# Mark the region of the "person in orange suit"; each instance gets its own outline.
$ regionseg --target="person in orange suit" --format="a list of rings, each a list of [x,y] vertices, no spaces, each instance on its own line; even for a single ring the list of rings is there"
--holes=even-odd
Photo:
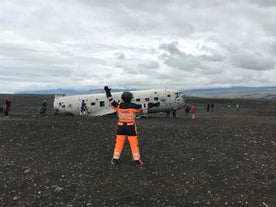
[[[128,137],[128,139],[132,153],[133,161],[134,165],[139,166],[143,166],[144,164],[140,157],[140,151],[138,145],[138,140],[137,129],[135,120],[136,114],[143,111],[148,109],[140,104],[136,104],[131,102],[133,95],[131,92],[123,92],[121,96],[122,101],[118,102],[114,100],[111,94],[111,89],[107,86],[105,86],[104,89],[106,93],[106,96],[109,102],[110,107],[116,111],[118,116],[118,119],[116,135],[116,142],[114,150],[113,157],[111,160],[111,166],[115,166],[119,164],[119,159],[121,155],[126,137]],[[161,104],[159,103],[148,103],[148,108],[157,107]]]

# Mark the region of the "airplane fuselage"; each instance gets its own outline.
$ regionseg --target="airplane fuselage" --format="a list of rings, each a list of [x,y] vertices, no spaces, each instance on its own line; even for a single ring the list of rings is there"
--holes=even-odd
[[[108,101],[104,92],[100,94],[73,95],[55,95],[54,104],[54,109],[56,114],[66,114],[79,115],[81,110],[81,103],[83,99],[86,103],[86,115],[93,116],[100,116],[108,114],[114,113],[114,110],[110,108]],[[131,91],[134,97],[131,101],[137,104],[146,104],[150,102],[157,103],[155,102],[160,102],[160,106],[149,109],[147,113],[170,112],[182,108],[184,105],[184,98],[181,92],[177,90],[171,89],[157,89],[155,90],[151,90]],[[120,101],[122,92],[115,92],[111,94],[116,101]]]

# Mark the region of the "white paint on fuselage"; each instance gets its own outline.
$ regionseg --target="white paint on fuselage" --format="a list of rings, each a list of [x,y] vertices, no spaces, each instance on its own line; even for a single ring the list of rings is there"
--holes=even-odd
[[[107,99],[105,93],[99,94],[74,95],[55,95],[54,104],[54,109],[56,112],[56,114],[67,114],[79,115],[80,113],[82,100],[85,100],[87,108],[86,115],[93,116],[100,116],[108,114],[114,113],[114,110],[110,107]],[[182,108],[184,105],[184,98],[181,92],[177,90],[169,89],[157,89],[155,90],[148,90],[134,91],[130,91],[134,97],[132,100],[133,103],[140,104],[146,104],[150,102],[155,103],[160,101],[160,107],[154,107],[148,110],[149,113],[166,112],[170,112]],[[111,95],[116,101],[120,101],[121,99],[122,92],[115,92]]]

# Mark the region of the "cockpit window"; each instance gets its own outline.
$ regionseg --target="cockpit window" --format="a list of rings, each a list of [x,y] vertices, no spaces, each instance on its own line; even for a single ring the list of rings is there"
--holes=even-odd
[[[138,98],[137,97],[136,102],[140,102],[140,98]]]
[[[154,97],[154,101],[158,101],[158,97]]]
[[[149,98],[145,98],[145,101],[150,101],[150,99]]]

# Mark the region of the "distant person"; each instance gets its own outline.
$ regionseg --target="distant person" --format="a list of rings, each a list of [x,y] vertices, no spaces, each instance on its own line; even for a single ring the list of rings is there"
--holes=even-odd
[[[185,106],[185,117],[189,117],[188,116],[190,112],[190,108],[188,104]]]
[[[9,98],[6,98],[5,102],[5,106],[4,111],[6,117],[9,117],[9,114],[11,106],[11,100],[10,102]]]
[[[240,109],[240,105],[238,104],[236,104],[236,111],[239,111]]]
[[[195,119],[195,115],[196,111],[194,106],[192,106],[191,109],[192,119]]]
[[[207,112],[211,111],[210,110],[210,106],[211,105],[207,104]]]
[[[176,111],[178,110],[174,109],[172,111],[173,118],[176,118]]]
[[[87,108],[85,100],[82,100],[81,107],[80,115],[83,116],[85,116]]]
[[[212,102],[211,107],[211,112],[215,111],[214,110],[214,104]]]
[[[40,110],[40,114],[45,114],[46,112],[47,105],[46,100],[43,100],[42,105]]]

